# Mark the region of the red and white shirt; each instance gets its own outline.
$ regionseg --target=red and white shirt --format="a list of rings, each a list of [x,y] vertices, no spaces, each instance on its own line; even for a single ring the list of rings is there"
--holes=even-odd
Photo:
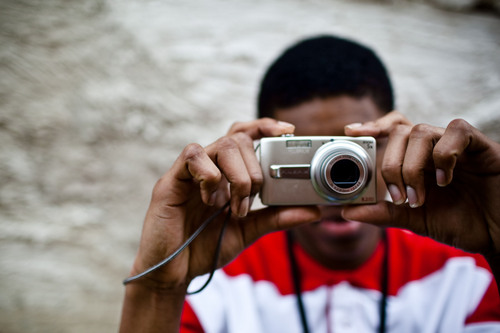
[[[388,228],[389,266],[386,332],[451,332],[500,332],[500,301],[496,283],[484,258],[478,255],[473,255],[406,231]],[[277,232],[263,237],[244,251],[232,262],[216,272],[211,282],[203,292],[188,297],[183,311],[181,332],[232,333],[280,332],[299,333],[303,331],[297,304],[284,232]],[[310,332],[376,332],[379,322],[379,307],[381,296],[381,280],[384,245],[381,241],[371,257],[359,269],[342,271],[327,269],[312,259],[298,244],[294,244],[294,251],[301,275],[302,296]],[[203,284],[205,277],[201,277],[194,281],[192,287]]]

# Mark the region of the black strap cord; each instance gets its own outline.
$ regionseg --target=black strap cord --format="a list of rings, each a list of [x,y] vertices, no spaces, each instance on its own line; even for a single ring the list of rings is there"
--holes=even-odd
[[[380,320],[379,333],[384,333],[386,328],[387,310],[388,285],[389,281],[389,275],[388,277],[389,267],[388,257],[389,249],[389,243],[387,237],[387,231],[384,227],[382,230],[382,241],[385,248],[382,266],[381,282],[382,296],[379,306]]]
[[[388,271],[389,273],[389,264],[388,259],[389,247],[387,233],[386,229],[382,229],[382,235],[381,239],[385,247],[382,265],[381,282],[381,288],[382,296],[379,305],[379,312],[380,324],[378,328],[378,333],[384,333],[386,329],[387,313],[388,284],[389,280]],[[287,246],[291,267],[291,272],[297,300],[297,304],[304,333],[309,333],[309,328],[302,298],[300,269],[299,270],[295,255],[293,251],[293,245],[294,239],[291,231],[289,229],[286,233],[287,237]]]
[[[142,277],[156,270],[170,262],[184,250],[208,225],[211,222],[225,210],[229,207],[230,202],[228,201],[223,207],[219,208],[216,212],[206,219],[184,243],[175,251],[169,256],[157,264],[138,274],[134,276],[124,279],[123,284],[125,285]],[[202,287],[196,291],[186,293],[189,295],[198,293],[204,289],[208,285],[212,278],[217,267],[218,260],[223,237],[227,224],[230,219],[231,215],[231,209],[229,208],[226,214],[227,214],[221,229],[215,252],[211,270],[208,279]]]
[[[198,293],[205,289],[211,281],[218,266],[218,262],[220,254],[221,247],[222,245],[222,241],[226,228],[231,216],[231,208],[229,208],[226,214],[223,225],[222,225],[217,243],[214,256],[210,273],[208,278],[204,284],[200,288],[196,290],[191,292],[187,291],[187,295],[193,295]]]
[[[294,253],[293,252],[293,237],[292,233],[289,229],[286,233],[287,237],[287,247],[290,260],[291,272],[293,280],[294,287],[295,293],[297,296],[297,303],[301,321],[304,333],[309,333],[309,329],[306,316],[302,298],[301,293],[301,288],[300,283],[301,279],[300,274]]]

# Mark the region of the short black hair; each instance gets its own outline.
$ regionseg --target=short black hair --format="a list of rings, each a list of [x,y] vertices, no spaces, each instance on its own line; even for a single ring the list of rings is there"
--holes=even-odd
[[[380,110],[387,113],[394,109],[394,99],[392,87],[388,73],[382,62],[373,50],[354,41],[333,36],[322,35],[303,40],[285,50],[271,65],[262,79],[258,96],[258,117],[272,117],[276,109],[291,107],[316,98],[323,98],[346,95],[358,98],[369,96]]]

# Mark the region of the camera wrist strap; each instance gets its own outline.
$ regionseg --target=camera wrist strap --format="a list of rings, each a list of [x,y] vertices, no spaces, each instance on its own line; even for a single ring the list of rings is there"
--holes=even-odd
[[[123,280],[123,284],[125,285],[142,277],[158,269],[167,264],[180,254],[208,225],[213,220],[228,208],[230,204],[230,200],[228,202],[205,220],[185,242],[181,246],[165,259],[153,266],[138,274]],[[188,294],[193,294],[198,293],[206,287],[211,280],[216,269],[217,265],[223,237],[227,224],[231,216],[231,209],[229,208],[226,213],[226,217],[221,228],[214,255],[211,272],[210,270],[208,281],[198,290],[193,292],[188,292]]]

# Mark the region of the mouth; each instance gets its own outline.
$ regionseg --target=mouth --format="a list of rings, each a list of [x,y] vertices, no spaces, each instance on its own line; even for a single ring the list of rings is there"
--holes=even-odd
[[[321,230],[325,234],[331,236],[352,236],[358,233],[361,226],[361,222],[355,221],[346,220],[340,217],[326,217],[315,223],[316,227]]]

